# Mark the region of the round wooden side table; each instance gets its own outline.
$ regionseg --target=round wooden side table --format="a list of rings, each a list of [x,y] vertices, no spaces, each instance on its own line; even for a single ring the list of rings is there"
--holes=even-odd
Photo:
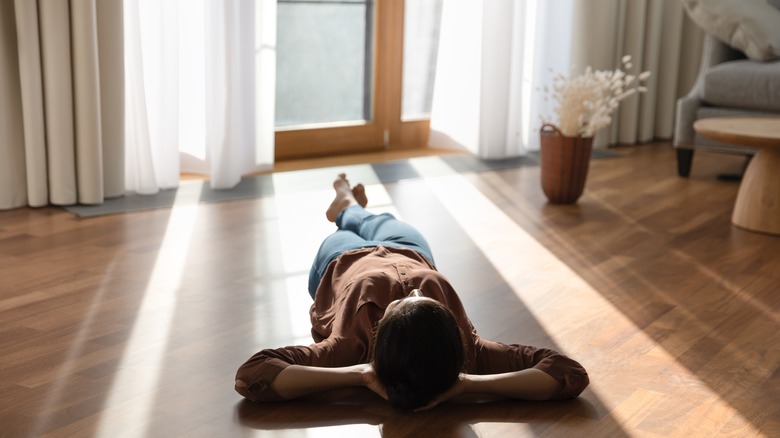
[[[742,178],[732,216],[732,223],[738,227],[752,231],[776,235],[780,235],[780,117],[719,117],[701,119],[694,122],[694,130],[701,135],[716,140],[732,144],[758,148],[758,152],[753,156]]]

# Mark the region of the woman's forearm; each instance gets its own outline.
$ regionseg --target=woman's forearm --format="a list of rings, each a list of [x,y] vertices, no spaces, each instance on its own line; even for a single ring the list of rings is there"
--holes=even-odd
[[[328,368],[294,365],[289,366],[279,373],[271,385],[272,389],[281,397],[285,399],[293,399],[316,392],[353,386],[364,386],[363,373],[365,364],[352,366],[336,368]]]
[[[533,368],[501,374],[477,375],[470,374],[465,376],[466,381],[465,392],[472,394],[483,394],[528,400],[547,400],[554,396],[561,388],[562,384],[554,378],[543,371]]]

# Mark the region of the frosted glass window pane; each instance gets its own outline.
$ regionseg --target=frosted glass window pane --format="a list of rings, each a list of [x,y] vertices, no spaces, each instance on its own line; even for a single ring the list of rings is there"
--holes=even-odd
[[[286,0],[277,2],[277,74],[276,97],[276,127],[305,124],[369,120],[371,115],[371,102],[373,50],[373,1],[315,1]]]

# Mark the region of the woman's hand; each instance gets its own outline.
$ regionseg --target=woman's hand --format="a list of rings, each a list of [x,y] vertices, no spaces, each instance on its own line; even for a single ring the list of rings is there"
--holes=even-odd
[[[468,392],[469,375],[461,373],[453,386],[433,399],[426,405],[414,411],[418,412],[430,409],[445,401],[452,399]]]
[[[379,381],[371,364],[361,364],[360,368],[363,385],[381,397],[386,400],[388,399],[387,394],[383,386]]]

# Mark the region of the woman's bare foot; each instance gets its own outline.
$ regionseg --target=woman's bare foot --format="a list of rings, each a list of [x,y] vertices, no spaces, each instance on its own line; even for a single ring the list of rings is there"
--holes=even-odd
[[[361,207],[366,207],[368,202],[366,194],[364,185],[361,183],[359,183],[353,187],[352,190],[353,195],[356,200]]]
[[[326,216],[329,221],[335,222],[340,212],[352,205],[359,205],[355,195],[346,178],[346,175],[342,173],[334,180],[333,184],[336,194],[334,199],[326,212]],[[363,195],[365,198],[365,194],[363,191]]]

